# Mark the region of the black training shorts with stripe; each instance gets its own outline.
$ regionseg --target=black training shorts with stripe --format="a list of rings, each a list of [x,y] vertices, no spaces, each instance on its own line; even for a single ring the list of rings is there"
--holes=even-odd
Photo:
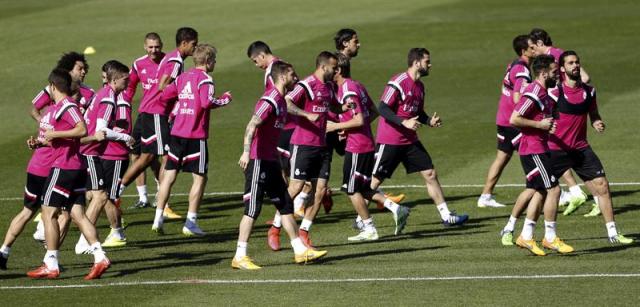
[[[101,159],[97,156],[89,156],[81,155],[83,159],[83,163],[86,168],[87,173],[85,187],[88,191],[97,190],[104,190],[105,181],[104,176]]]
[[[58,168],[52,168],[48,177],[44,184],[45,190],[42,196],[42,206],[47,206],[59,208],[69,211],[73,205],[85,205],[85,196],[86,190],[85,186],[86,174],[85,170],[66,170]]]
[[[282,175],[282,171],[278,161],[254,159],[251,159],[245,171],[245,191],[243,197],[245,208],[244,215],[248,216],[255,219],[259,216],[262,208],[264,194],[266,193],[281,215],[293,214],[293,202],[287,190],[287,186]]]
[[[167,170],[175,170],[199,174],[203,175],[208,173],[208,154],[207,139],[190,139],[175,137],[175,136],[171,138],[168,155],[168,159],[165,168]]]
[[[420,141],[418,141],[411,144],[401,145],[377,144],[375,155],[375,162],[373,170],[373,176],[380,179],[390,178],[397,167],[401,162],[404,166],[407,174],[424,171],[434,168],[431,158],[429,154]]]
[[[141,152],[156,155],[163,155],[167,154],[170,142],[168,117],[163,115],[144,113],[140,113],[139,116],[142,122],[141,145]]]
[[[526,180],[526,188],[534,189],[540,191],[549,189],[558,186],[558,175],[551,163],[550,153],[544,153],[540,154],[521,155],[520,157]]]
[[[111,160],[103,159],[101,160],[105,183],[104,188],[107,194],[107,196],[110,200],[114,201],[118,199],[120,190],[119,187],[123,176],[127,169],[129,164],[129,160]]]
[[[341,190],[347,193],[348,195],[352,195],[356,193],[363,193],[372,191],[370,187],[371,181],[371,176],[375,160],[374,157],[375,152],[359,153],[352,153],[347,151],[345,154],[343,170],[343,184]]]

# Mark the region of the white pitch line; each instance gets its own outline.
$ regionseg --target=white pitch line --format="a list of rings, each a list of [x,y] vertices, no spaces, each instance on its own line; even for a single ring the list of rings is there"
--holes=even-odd
[[[425,185],[384,185],[379,187],[382,189],[419,189],[426,188]],[[445,184],[440,186],[443,188],[481,188],[485,186],[482,184],[459,184],[447,185]],[[205,196],[216,196],[241,195],[245,192],[236,191],[224,191],[220,192],[212,192],[204,193]],[[640,182],[617,182],[619,183],[610,182],[609,186],[639,186]],[[497,184],[495,188],[521,188],[525,186],[523,184],[508,183],[510,184]],[[0,198],[0,201],[14,201],[23,200],[23,197],[7,197],[3,198]],[[122,195],[123,198],[128,198],[139,197],[135,194],[129,194],[125,195]],[[172,193],[171,196],[188,196],[188,193]],[[333,191],[340,191],[340,188],[334,188]],[[580,184],[578,185],[582,186],[585,184]]]
[[[374,282],[407,281],[433,281],[480,280],[517,280],[540,279],[561,279],[584,278],[640,278],[640,273],[625,273],[595,274],[584,274],[564,275],[560,274],[554,275],[508,275],[486,276],[448,276],[439,277],[435,276],[415,277],[369,278],[324,279],[297,279],[235,280],[213,279],[170,280],[159,280],[120,282],[106,283],[84,284],[55,285],[35,286],[1,286],[0,290],[39,289],[89,288],[113,287],[122,286],[135,286],[158,285],[187,284],[191,285],[196,284],[263,284],[308,283],[346,283],[361,282],[359,283]]]

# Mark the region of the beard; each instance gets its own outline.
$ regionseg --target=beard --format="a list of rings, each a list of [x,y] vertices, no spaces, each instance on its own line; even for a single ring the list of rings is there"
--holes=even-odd
[[[572,80],[575,81],[581,81],[580,70],[576,70],[578,71],[574,73],[573,71],[570,73],[566,73],[567,77]]]
[[[545,80],[545,86],[548,90],[548,88],[552,88],[556,86],[557,84],[557,80],[552,78],[550,78]]]
[[[420,75],[420,77],[424,77],[429,75],[429,69],[419,69],[418,71]]]

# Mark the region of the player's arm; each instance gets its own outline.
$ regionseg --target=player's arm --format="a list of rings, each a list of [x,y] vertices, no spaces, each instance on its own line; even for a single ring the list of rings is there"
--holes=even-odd
[[[590,117],[592,127],[598,132],[604,132],[606,126],[599,113],[595,95],[595,88],[592,93],[593,100],[589,111],[589,119]]]
[[[60,131],[48,130],[45,133],[45,137],[48,142],[54,139],[61,138],[81,138],[85,136],[87,132],[86,126],[84,121],[78,121],[72,129]]]
[[[589,83],[590,81],[590,77],[586,70],[582,67],[580,67],[580,73],[581,81],[584,83]]]
[[[374,103],[370,103],[369,105],[370,117],[370,122],[373,122],[380,114],[378,109]]]
[[[215,86],[210,80],[206,80],[201,82],[199,88],[199,94],[201,106],[204,108],[216,108],[223,107],[229,104],[233,99],[230,91],[224,92],[220,97],[216,98],[215,95]]]
[[[336,123],[331,121],[327,121],[326,133],[327,132],[331,132],[339,130],[346,130],[360,127],[364,125],[364,118],[362,114],[363,113],[355,113],[351,119],[345,122]]]
[[[32,107],[30,111],[30,116],[38,122],[40,121],[42,116],[41,111],[45,106],[51,103],[51,99],[50,95],[48,91],[48,85],[36,95],[32,101]]]
[[[252,144],[256,129],[259,126],[264,122],[257,114],[253,114],[249,122],[246,127],[244,136],[243,141],[243,152],[240,158],[238,164],[244,171],[249,163],[251,143]]]
[[[122,92],[123,98],[123,100],[128,102],[132,102],[136,92],[138,84],[139,84],[140,80],[135,64],[134,64],[131,69],[129,75],[129,83],[125,91]]]
[[[303,110],[299,108],[289,96],[286,96],[285,98],[287,105],[287,113],[305,118],[311,122],[318,120],[319,116],[318,114],[310,113]]]
[[[517,104],[522,96],[522,92],[531,82],[530,72],[527,67],[522,67],[522,69],[513,69],[514,76],[512,76],[515,80],[513,89],[512,102],[515,104]]]

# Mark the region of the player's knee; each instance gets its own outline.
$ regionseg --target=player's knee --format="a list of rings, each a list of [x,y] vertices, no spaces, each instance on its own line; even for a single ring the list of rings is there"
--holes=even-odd
[[[437,174],[435,169],[430,169],[422,172],[423,176],[427,183],[430,183],[436,180],[437,178]]]
[[[599,177],[593,180],[592,179],[592,184],[598,197],[599,196],[609,194],[609,187],[608,182],[605,177]]]
[[[257,207],[259,208],[250,209],[252,208],[245,207],[244,215],[255,220],[258,218],[261,212],[261,208]]]

